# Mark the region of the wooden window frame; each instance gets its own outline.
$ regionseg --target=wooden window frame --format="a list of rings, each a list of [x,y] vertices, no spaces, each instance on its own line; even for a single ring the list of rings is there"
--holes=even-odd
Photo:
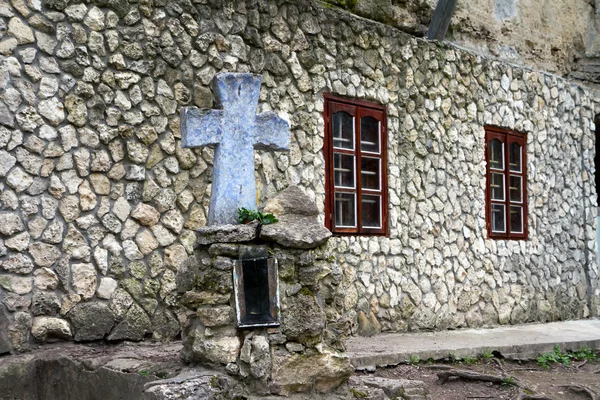
[[[493,239],[518,240],[528,240],[528,230],[527,183],[527,148],[526,144],[527,140],[526,134],[512,130],[494,126],[485,126],[485,150],[486,172],[486,219],[487,237]],[[499,140],[503,145],[503,169],[492,169],[490,159],[490,142],[495,139]],[[504,200],[493,200],[491,194],[491,172],[496,171],[503,174],[504,182]],[[492,204],[504,205],[504,214],[505,232],[492,232]],[[509,145],[514,142],[521,146],[521,172],[510,170],[510,162]],[[510,205],[522,207],[522,232],[511,232],[510,221]],[[522,186],[521,195],[521,203],[515,201],[511,201],[510,194],[510,177],[521,177]]]
[[[388,236],[388,194],[387,171],[387,115],[385,106],[377,103],[361,100],[350,99],[324,93],[325,101],[323,115],[325,123],[324,155],[325,161],[325,226],[335,234],[344,235]],[[333,122],[332,117],[334,111],[345,111],[354,116],[354,150],[334,148],[333,141]],[[335,193],[355,193],[355,212],[356,228],[335,227],[334,215],[335,211]],[[355,180],[353,189],[336,187],[334,183],[334,153],[351,155],[355,157],[354,171]],[[380,121],[379,154],[361,150],[360,143],[361,128],[360,123],[362,116],[370,116]],[[362,203],[363,195],[372,195],[381,196],[380,214],[381,222],[381,228],[362,227]],[[380,190],[362,189],[361,168],[362,157],[376,158],[380,160],[380,173],[381,183]]]

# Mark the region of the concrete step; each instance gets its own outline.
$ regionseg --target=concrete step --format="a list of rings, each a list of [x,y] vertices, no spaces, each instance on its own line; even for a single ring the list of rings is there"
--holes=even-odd
[[[578,350],[584,346],[595,349],[600,349],[600,320],[596,319],[498,327],[490,329],[470,329],[450,331],[391,334],[382,334],[372,337],[354,337],[348,340],[348,354],[355,369],[361,369],[377,366],[395,365],[406,361],[415,356],[422,360],[432,359],[437,360],[447,358],[452,354],[456,357],[475,357],[485,351],[496,351],[509,359],[533,359],[543,353],[552,351],[555,345],[559,345],[562,350]]]

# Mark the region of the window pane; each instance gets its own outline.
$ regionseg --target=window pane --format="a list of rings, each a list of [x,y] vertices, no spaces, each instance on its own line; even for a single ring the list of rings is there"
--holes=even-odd
[[[342,187],[355,188],[355,157],[351,155],[347,155],[336,153],[334,153],[334,185],[337,187]]]
[[[361,183],[363,189],[380,190],[380,159],[374,158],[364,157],[364,155],[361,159]]]
[[[523,207],[517,206],[510,206],[510,225],[511,233],[523,233]]]
[[[517,143],[512,142],[509,146],[509,166],[511,171],[521,172],[522,158],[522,150],[521,152],[522,147]]]
[[[490,194],[492,200],[498,200],[502,201],[505,199],[504,194],[505,193],[504,186],[504,174],[492,173],[490,175]]]
[[[376,153],[380,153],[380,146],[379,142],[380,134],[380,122],[376,119],[372,117],[362,117],[361,120],[361,151],[371,152]]]
[[[500,204],[492,204],[491,207],[492,229],[492,232],[506,232],[505,221],[505,206]]]
[[[335,215],[336,227],[356,227],[356,215],[355,198],[355,194],[343,193],[335,193],[335,209],[334,211]]]
[[[494,139],[489,142],[490,168],[495,169],[504,170],[504,158],[503,143],[497,139]]]
[[[522,177],[518,176],[510,176],[510,201],[512,202],[516,202],[521,203],[522,201]]]
[[[333,114],[332,120],[333,124],[333,146],[339,148],[350,149],[354,149],[354,117],[348,113],[340,111]]]
[[[363,195],[362,198],[362,227],[369,228],[381,228],[381,196]]]

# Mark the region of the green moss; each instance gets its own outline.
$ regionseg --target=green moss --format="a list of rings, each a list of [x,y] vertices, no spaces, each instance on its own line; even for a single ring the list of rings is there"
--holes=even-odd
[[[368,397],[368,394],[364,392],[357,390],[353,388],[350,388],[350,392],[351,392],[354,398],[360,399],[364,399]]]
[[[302,287],[304,288],[300,289],[299,293],[306,296],[310,296],[314,297],[314,293],[308,288],[306,287]]]
[[[8,277],[0,277],[0,286],[7,290],[10,290],[12,286],[12,280]]]
[[[325,7],[333,9],[336,8],[341,8],[352,12],[355,10],[358,0],[323,0],[322,3]]]

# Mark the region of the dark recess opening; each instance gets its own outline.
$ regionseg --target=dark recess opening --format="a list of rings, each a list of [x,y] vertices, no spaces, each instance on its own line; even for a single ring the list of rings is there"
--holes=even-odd
[[[242,323],[249,324],[271,323],[275,321],[271,315],[271,308],[269,296],[269,283],[267,258],[262,259],[242,260],[243,275],[244,297],[246,308],[246,313],[242,318]]]

